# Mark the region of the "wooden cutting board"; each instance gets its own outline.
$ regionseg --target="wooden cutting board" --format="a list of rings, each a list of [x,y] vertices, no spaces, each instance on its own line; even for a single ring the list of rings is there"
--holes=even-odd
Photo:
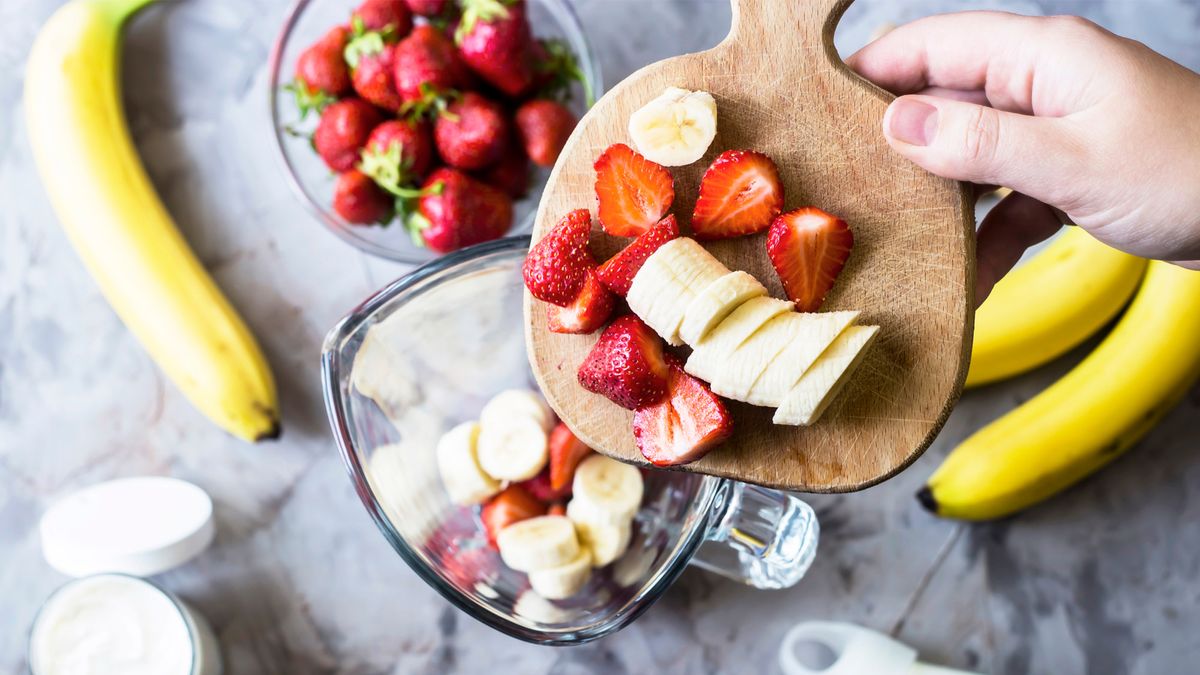
[[[797,491],[836,492],[859,490],[892,476],[917,458],[940,430],[960,392],[968,361],[973,319],[974,223],[972,204],[963,185],[931,175],[890,150],[879,129],[890,95],[849,72],[831,45],[835,26],[851,0],[731,0],[734,19],[728,38],[710,51],[677,57],[644,67],[613,88],[581,121],[551,175],[536,220],[533,237],[536,242],[569,210],[596,207],[593,162],[611,143],[630,142],[626,128],[630,114],[671,86],[711,92],[718,102],[718,134],[704,159],[690,166],[672,169],[676,183],[675,214],[686,233],[702,173],[717,154],[727,149],[752,149],[768,153],[777,163],[785,186],[786,210],[811,204],[843,217],[855,233],[855,249],[822,310],[861,309],[860,324],[882,327],[862,366],[823,417],[811,428],[776,426],[770,421],[774,410],[732,402],[735,436],[701,460],[681,469]],[[622,460],[644,464],[631,432],[632,413],[579,387],[575,372],[598,336],[558,335],[547,330],[545,305],[526,294],[527,345],[534,373],[551,406],[582,440],[600,452]],[[713,243],[707,248],[730,268],[751,272],[778,297],[786,297],[765,252],[765,234]],[[603,260],[629,241],[607,235],[595,224],[592,241],[597,260]]]

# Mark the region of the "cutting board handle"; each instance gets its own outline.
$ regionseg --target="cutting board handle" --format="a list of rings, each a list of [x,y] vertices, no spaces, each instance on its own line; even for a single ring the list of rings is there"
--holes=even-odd
[[[724,43],[761,51],[773,42],[782,49],[810,50],[818,46],[824,47],[827,52],[833,53],[832,42],[834,31],[842,16],[853,0],[731,0],[733,18],[730,33]]]

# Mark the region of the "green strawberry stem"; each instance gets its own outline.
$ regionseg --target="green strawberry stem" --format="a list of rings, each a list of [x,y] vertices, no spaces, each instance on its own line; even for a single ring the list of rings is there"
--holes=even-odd
[[[402,219],[405,229],[409,233],[414,245],[422,248],[426,246],[423,235],[423,231],[429,228],[432,224],[425,216],[418,211],[412,211],[407,217]]]
[[[321,90],[311,90],[304,81],[297,77],[292,82],[283,86],[283,90],[292,93],[302,122],[312,112],[320,113],[329,105],[336,102],[336,98]]]
[[[462,9],[462,14],[460,22],[455,34],[455,41],[460,44],[474,29],[475,25],[480,21],[487,22],[507,18],[509,14],[508,6],[516,4],[517,0],[460,0],[460,5]]]
[[[575,55],[564,41],[557,39],[543,39],[541,43],[549,58],[538,66],[540,71],[552,75],[551,79],[542,89],[540,93],[543,97],[564,101],[570,99],[570,87],[572,82],[579,82],[584,91],[586,107],[591,108],[595,103],[595,94],[590,81],[581,68]]]

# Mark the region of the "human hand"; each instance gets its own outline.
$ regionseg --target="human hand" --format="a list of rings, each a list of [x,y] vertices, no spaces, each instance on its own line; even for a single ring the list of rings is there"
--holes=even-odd
[[[1051,236],[1062,225],[1059,210],[1099,239],[1129,253],[1200,269],[1200,76],[1137,42],[1123,38],[1079,17],[1031,17],[983,11],[932,16],[897,28],[848,58],[846,64],[870,81],[900,96],[889,106],[882,125],[891,148],[936,175],[974,183],[1006,186],[1015,190],[986,216],[977,235],[977,302],[981,302],[997,281],[1014,266],[1026,248]]]

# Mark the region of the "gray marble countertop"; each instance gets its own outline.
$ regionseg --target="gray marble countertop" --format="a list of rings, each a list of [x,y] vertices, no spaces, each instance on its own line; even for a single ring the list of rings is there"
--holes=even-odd
[[[1068,493],[1005,523],[969,526],[936,519],[920,509],[911,495],[955,442],[1039,390],[1069,367],[1070,358],[1010,383],[967,394],[930,452],[898,478],[859,494],[813,497],[824,530],[821,551],[808,577],[792,590],[762,593],[692,570],[636,624],[612,637],[575,649],[546,649],[509,639],[464,616],[428,588],[394,555],[358,503],[328,434],[319,393],[317,357],[325,330],[362,298],[405,270],[355,252],[311,221],[285,188],[271,153],[265,101],[267,52],[288,5],[283,0],[180,0],[149,8],[130,28],[124,80],[132,129],[151,176],[186,235],[263,342],[281,386],[286,436],[278,443],[251,448],[222,434],[199,415],[163,377],[111,312],[64,238],[34,173],[20,107],[23,63],[33,35],[60,0],[3,0],[0,11],[0,337],[0,672],[24,672],[27,628],[42,600],[65,579],[42,563],[36,521],[55,495],[121,474],[171,474],[203,485],[218,503],[216,545],[198,560],[157,579],[199,607],[218,629],[229,673],[345,674],[424,673],[776,673],[776,645],[792,623],[813,618],[848,620],[889,632],[917,647],[926,660],[993,673],[1178,673],[1197,669],[1200,613],[1200,391],[1194,393],[1127,457]],[[877,25],[955,9],[998,7],[1029,13],[1078,13],[1144,42],[1195,69],[1200,67],[1200,3],[1196,0],[858,0],[837,33],[839,49],[852,51]],[[729,26],[727,0],[575,0],[612,84],[643,63],[716,44]]]

